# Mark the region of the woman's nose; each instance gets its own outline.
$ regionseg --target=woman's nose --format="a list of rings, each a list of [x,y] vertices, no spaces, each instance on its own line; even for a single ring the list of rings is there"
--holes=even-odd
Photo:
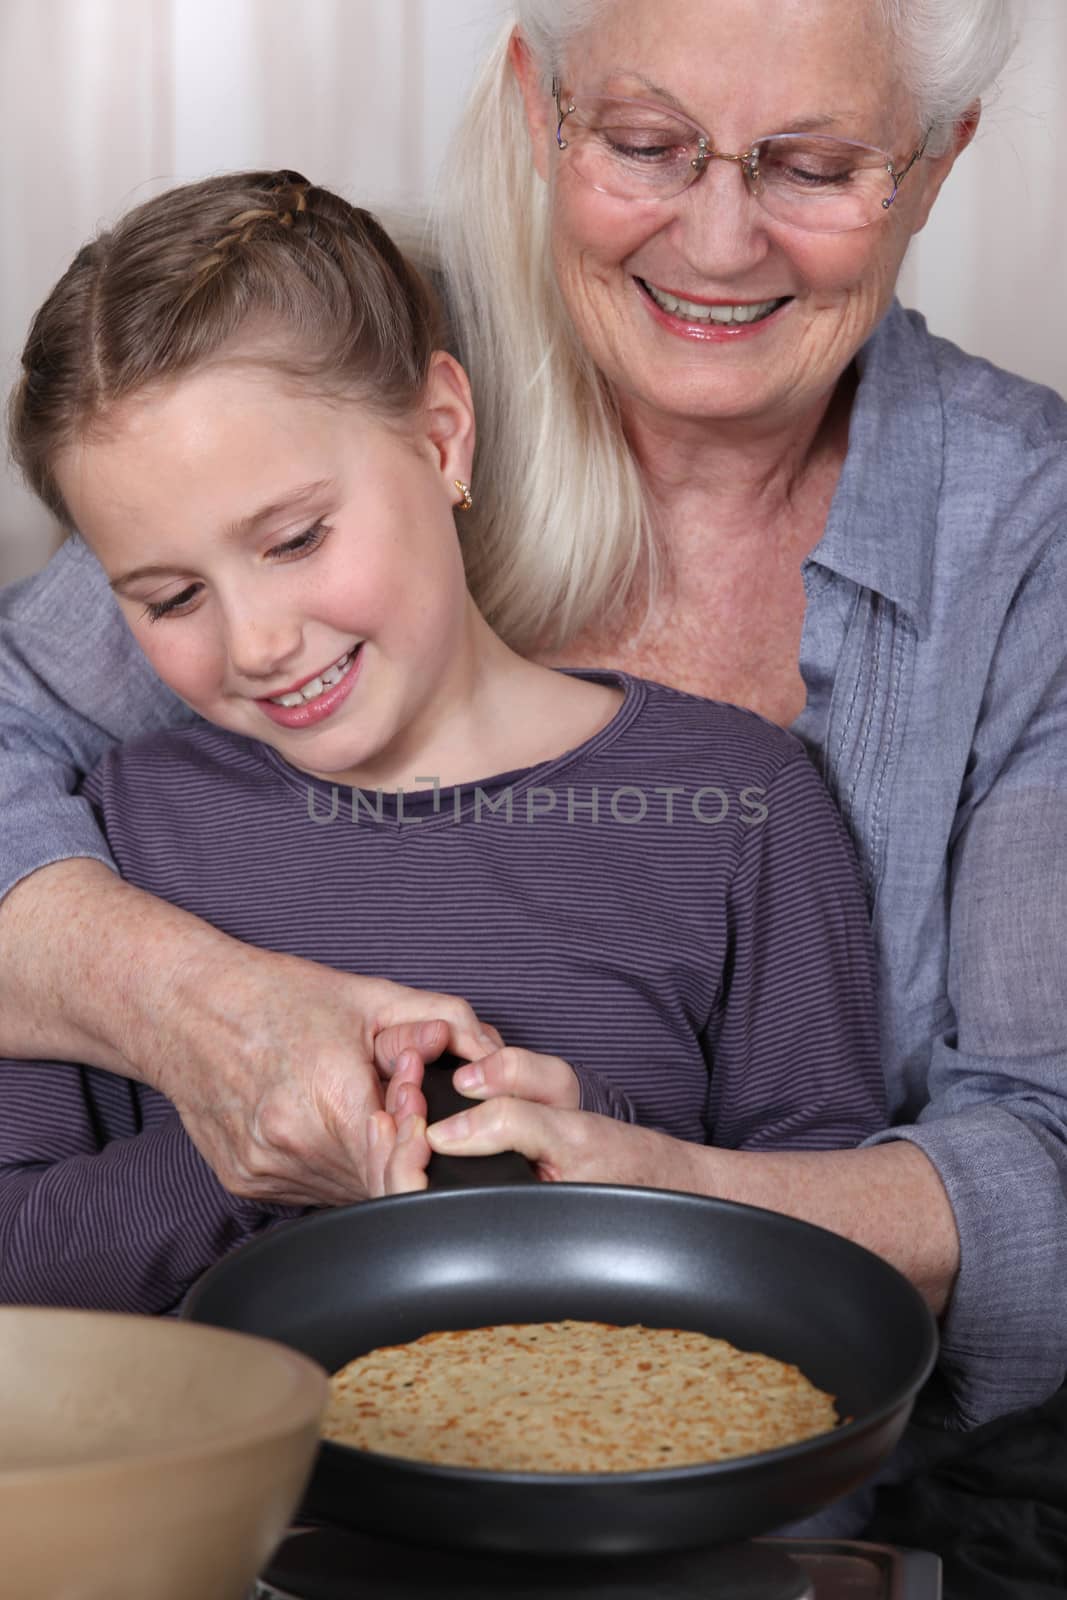
[[[752,193],[738,163],[731,160],[711,159],[699,180],[683,194],[678,220],[684,250],[689,261],[705,278],[718,280],[736,279],[763,261],[771,248],[766,214]]]

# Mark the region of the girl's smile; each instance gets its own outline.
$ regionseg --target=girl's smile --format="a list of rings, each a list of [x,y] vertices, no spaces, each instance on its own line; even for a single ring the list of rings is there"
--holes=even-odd
[[[279,726],[292,729],[305,728],[316,724],[332,714],[349,695],[357,677],[362,659],[362,642],[348,651],[327,669],[273,696],[261,698],[257,701],[267,716]]]

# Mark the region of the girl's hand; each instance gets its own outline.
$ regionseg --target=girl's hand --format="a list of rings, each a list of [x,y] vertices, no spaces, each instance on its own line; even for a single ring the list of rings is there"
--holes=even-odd
[[[426,1128],[427,1105],[422,1089],[424,1062],[440,1052],[395,1047],[409,1032],[381,1035],[376,1044],[379,1069],[387,1082],[385,1110],[368,1119],[367,1169],[372,1175],[372,1195],[395,1194],[426,1188],[431,1147]],[[568,1063],[557,1057],[504,1046],[453,1071],[452,1084],[468,1098],[486,1100],[518,1095],[533,1103],[576,1111],[580,1100],[579,1082]],[[420,1044],[432,1039],[433,1023],[425,1023],[421,1031]],[[441,1025],[441,1049],[448,1045]]]
[[[505,1045],[495,1028],[483,1023],[479,1027],[490,1042],[477,1052],[477,1057],[453,1072],[453,1086],[468,1098],[483,1100],[508,1095],[547,1105],[577,1110],[580,1104],[580,1087],[573,1069],[561,1058]],[[376,1062],[383,1078],[391,1080],[397,1072],[401,1056],[416,1047],[423,1061],[429,1062],[451,1047],[444,1023],[426,1022],[419,1027],[417,1045],[410,1025],[383,1031],[375,1041]],[[452,1049],[454,1054],[467,1055],[474,1052]]]
[[[516,1150],[533,1163],[541,1181],[606,1183],[707,1193],[706,1152],[702,1146],[692,1145],[659,1132],[595,1114],[503,1095],[430,1126],[426,1135],[429,1149],[446,1155],[473,1156]]]
[[[574,1070],[560,1058],[505,1046],[455,1070],[453,1085],[467,1096],[483,1102],[426,1128],[426,1104],[421,1092],[422,1064],[416,1054],[402,1050],[383,1070],[389,1077],[388,1098],[403,1123],[411,1119],[403,1140],[382,1124],[382,1194],[426,1187],[426,1166],[432,1152],[469,1157],[517,1150],[531,1161],[542,1181],[600,1182],[708,1193],[707,1151],[652,1130],[578,1110],[580,1091]]]

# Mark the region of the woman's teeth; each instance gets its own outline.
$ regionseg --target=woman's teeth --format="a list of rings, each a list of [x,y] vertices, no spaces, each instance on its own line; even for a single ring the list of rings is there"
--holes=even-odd
[[[767,316],[781,304],[779,298],[752,304],[730,304],[709,305],[691,302],[659,289],[643,280],[639,280],[657,305],[669,313],[689,322],[714,323],[719,325],[748,324]]]
[[[292,708],[311,701],[336,684],[345,676],[353,661],[355,650],[348,652],[320,675],[310,680],[298,690],[276,697],[271,697],[271,702],[285,708]]]

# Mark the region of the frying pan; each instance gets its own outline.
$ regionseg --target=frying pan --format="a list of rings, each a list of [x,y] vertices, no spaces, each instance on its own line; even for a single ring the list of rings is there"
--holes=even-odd
[[[608,1185],[540,1184],[521,1156],[433,1159],[430,1190],[317,1213],[239,1249],[207,1272],[186,1300],[183,1317],[280,1340],[335,1370],[360,1353],[439,1330],[566,1318],[690,1329],[796,1364],[817,1386],[834,1394],[844,1422],[834,1431],[782,1449],[725,1462],[642,1472],[570,1475],[487,1471],[419,1463],[323,1441],[304,1507],[304,1516],[413,1542],[514,1552],[603,1556],[733,1542],[803,1517],[862,1483],[891,1450],[935,1361],[937,1337],[930,1311],[909,1281],[877,1256],[833,1233],[767,1210],[682,1193]],[[426,1072],[431,1122],[461,1104],[445,1071]]]

